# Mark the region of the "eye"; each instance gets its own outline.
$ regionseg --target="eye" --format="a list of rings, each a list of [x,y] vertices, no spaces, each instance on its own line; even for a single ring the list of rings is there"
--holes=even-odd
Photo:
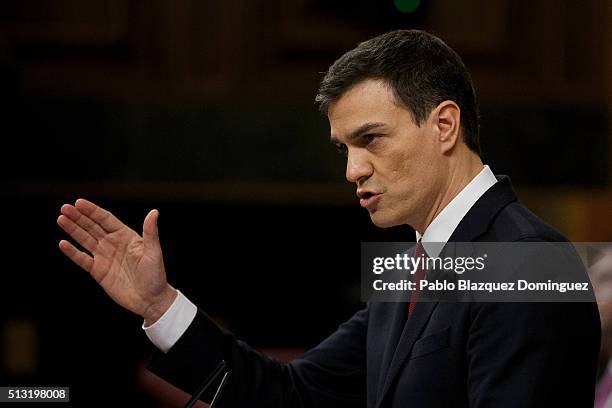
[[[347,149],[346,145],[340,143],[336,143],[335,146],[339,154],[342,154],[343,156],[347,156]]]
[[[374,134],[364,134],[362,138],[363,140],[365,145],[368,145],[373,142],[378,138],[378,135]]]

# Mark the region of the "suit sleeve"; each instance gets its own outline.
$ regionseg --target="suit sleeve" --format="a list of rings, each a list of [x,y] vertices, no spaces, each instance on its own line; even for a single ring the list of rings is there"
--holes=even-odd
[[[187,392],[192,394],[223,359],[232,374],[219,402],[219,407],[365,407],[366,373],[366,338],[368,309],[364,308],[343,324],[330,336],[315,348],[288,364],[283,364],[256,351],[227,331],[219,327],[203,312],[199,311],[188,329],[167,354],[156,351],[147,369]],[[212,392],[204,395],[202,399],[208,402],[212,397]]]

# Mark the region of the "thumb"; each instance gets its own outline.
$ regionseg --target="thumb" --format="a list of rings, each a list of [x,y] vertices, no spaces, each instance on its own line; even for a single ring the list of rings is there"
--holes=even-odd
[[[143,239],[145,252],[149,252],[154,251],[154,252],[161,251],[157,222],[159,214],[158,210],[154,209],[149,212],[145,218],[143,225]]]

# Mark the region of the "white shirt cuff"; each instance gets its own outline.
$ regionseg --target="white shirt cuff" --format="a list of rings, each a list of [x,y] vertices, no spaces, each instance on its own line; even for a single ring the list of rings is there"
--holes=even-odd
[[[178,294],[175,300],[165,313],[154,323],[147,327],[143,323],[142,327],[150,341],[160,350],[165,353],[174,345],[187,329],[197,314],[197,307],[179,291],[177,290]]]

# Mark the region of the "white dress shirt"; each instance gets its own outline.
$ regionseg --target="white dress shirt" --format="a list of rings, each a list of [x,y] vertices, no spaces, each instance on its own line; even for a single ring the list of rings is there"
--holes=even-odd
[[[472,179],[460,193],[441,211],[427,228],[422,236],[417,232],[417,240],[422,239],[424,247],[429,256],[437,257],[441,249],[440,245],[429,245],[426,243],[446,243],[462,219],[481,196],[498,181],[489,167],[485,165],[478,175]],[[148,327],[143,324],[143,328],[146,334],[156,347],[165,353],[174,345],[187,329],[197,314],[197,307],[178,290],[178,296],[170,307],[158,321]]]
[[[434,257],[438,256],[443,246],[448,240],[458,225],[479,198],[492,186],[497,182],[496,177],[486,164],[483,169],[462,189],[434,219],[422,235],[416,232],[416,237],[417,241],[421,239],[425,250],[429,256]]]
[[[149,326],[142,325],[147,336],[156,347],[165,353],[173,346],[187,329],[197,314],[197,307],[179,291],[177,289],[178,295],[175,300],[169,308],[156,322]]]

